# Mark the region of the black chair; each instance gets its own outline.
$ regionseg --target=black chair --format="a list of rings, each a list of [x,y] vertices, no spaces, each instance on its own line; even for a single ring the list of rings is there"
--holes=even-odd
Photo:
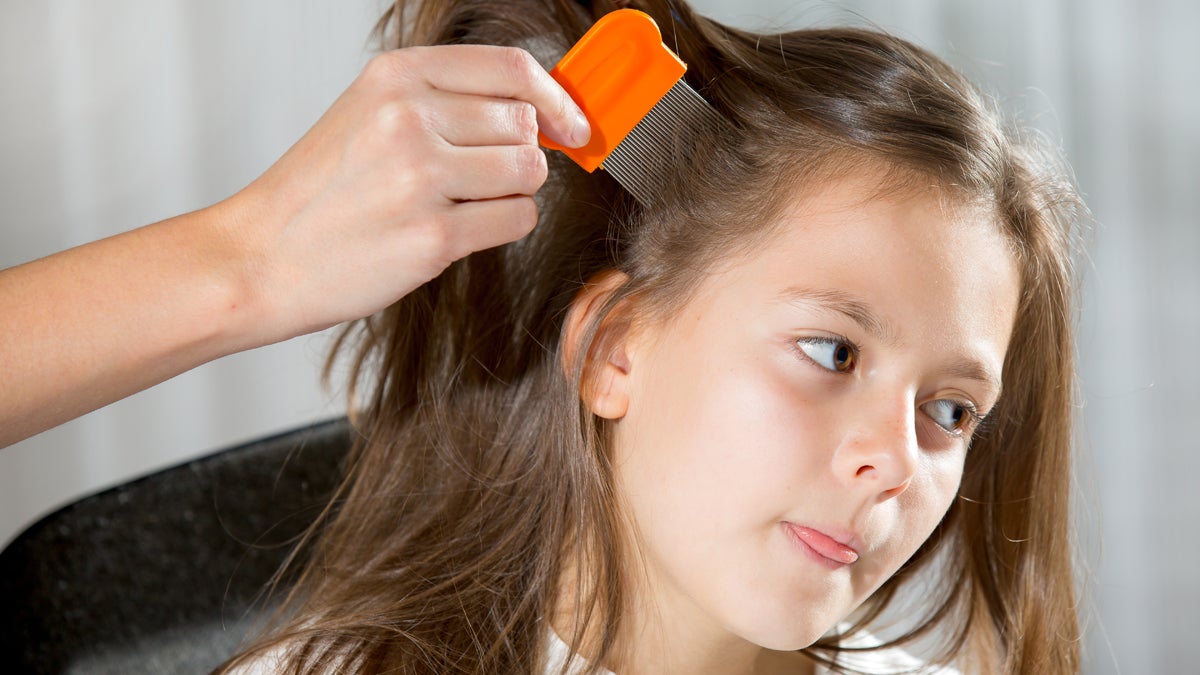
[[[342,418],[229,449],[133,481],[80,500],[45,517],[25,530],[0,553],[0,671],[38,673],[207,673],[236,650],[255,616],[247,612],[259,600],[265,585],[290,550],[295,539],[323,507],[340,478],[351,435],[349,424]]]

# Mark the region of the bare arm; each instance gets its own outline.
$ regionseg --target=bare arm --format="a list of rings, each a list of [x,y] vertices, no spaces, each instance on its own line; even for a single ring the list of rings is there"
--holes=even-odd
[[[238,270],[236,249],[222,231],[229,227],[227,213],[219,206],[151,225],[0,272],[0,313],[6,328],[0,332],[0,359],[5,383],[0,389],[0,446],[6,445],[151,386],[216,357],[253,346],[240,337],[252,311],[246,279]]]
[[[532,195],[546,179],[545,157],[537,146],[537,128],[570,146],[586,143],[587,130],[570,99],[527,54],[513,49],[475,45],[398,50],[376,57],[311,130],[259,179],[225,202],[0,272],[0,374],[0,448],[227,354],[272,343],[377,312],[436,275],[458,257],[523,237],[537,221]]]

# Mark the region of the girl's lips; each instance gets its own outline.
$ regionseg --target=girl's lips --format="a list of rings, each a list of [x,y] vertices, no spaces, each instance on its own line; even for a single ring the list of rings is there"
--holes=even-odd
[[[858,552],[853,548],[839,542],[818,530],[785,522],[784,526],[792,536],[821,556],[832,562],[842,565],[853,564],[859,557]]]

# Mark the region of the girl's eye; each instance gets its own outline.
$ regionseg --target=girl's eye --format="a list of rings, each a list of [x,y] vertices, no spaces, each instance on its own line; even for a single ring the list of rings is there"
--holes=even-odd
[[[857,361],[857,348],[851,343],[843,339],[833,338],[814,338],[800,338],[796,344],[806,356],[818,365],[828,370],[843,373],[852,371]]]
[[[962,433],[970,426],[981,421],[981,416],[970,406],[951,400],[942,399],[926,403],[923,407],[928,415],[941,427],[947,431],[955,433]]]

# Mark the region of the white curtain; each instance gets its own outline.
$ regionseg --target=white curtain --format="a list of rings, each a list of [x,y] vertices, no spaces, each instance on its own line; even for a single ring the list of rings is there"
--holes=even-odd
[[[1184,424],[1200,406],[1200,78],[1200,4],[1189,0],[1012,1],[876,0],[801,3],[778,0],[694,0],[708,14],[748,27],[789,27],[846,21],[876,25],[931,48],[986,84],[1007,107],[1063,145],[1098,223],[1091,238],[1079,344],[1083,398],[1079,483],[1087,673],[1193,673],[1200,658],[1197,627],[1200,500],[1191,479],[1200,474],[1200,445]],[[214,202],[245,185],[299,137],[357,72],[368,55],[366,36],[379,9],[377,0],[162,1],[14,0],[0,6],[0,83],[5,101],[0,136],[0,267]],[[226,359],[0,453],[0,542],[58,502],[222,445],[338,414],[339,392],[322,392],[315,382],[326,339],[316,336]]]

